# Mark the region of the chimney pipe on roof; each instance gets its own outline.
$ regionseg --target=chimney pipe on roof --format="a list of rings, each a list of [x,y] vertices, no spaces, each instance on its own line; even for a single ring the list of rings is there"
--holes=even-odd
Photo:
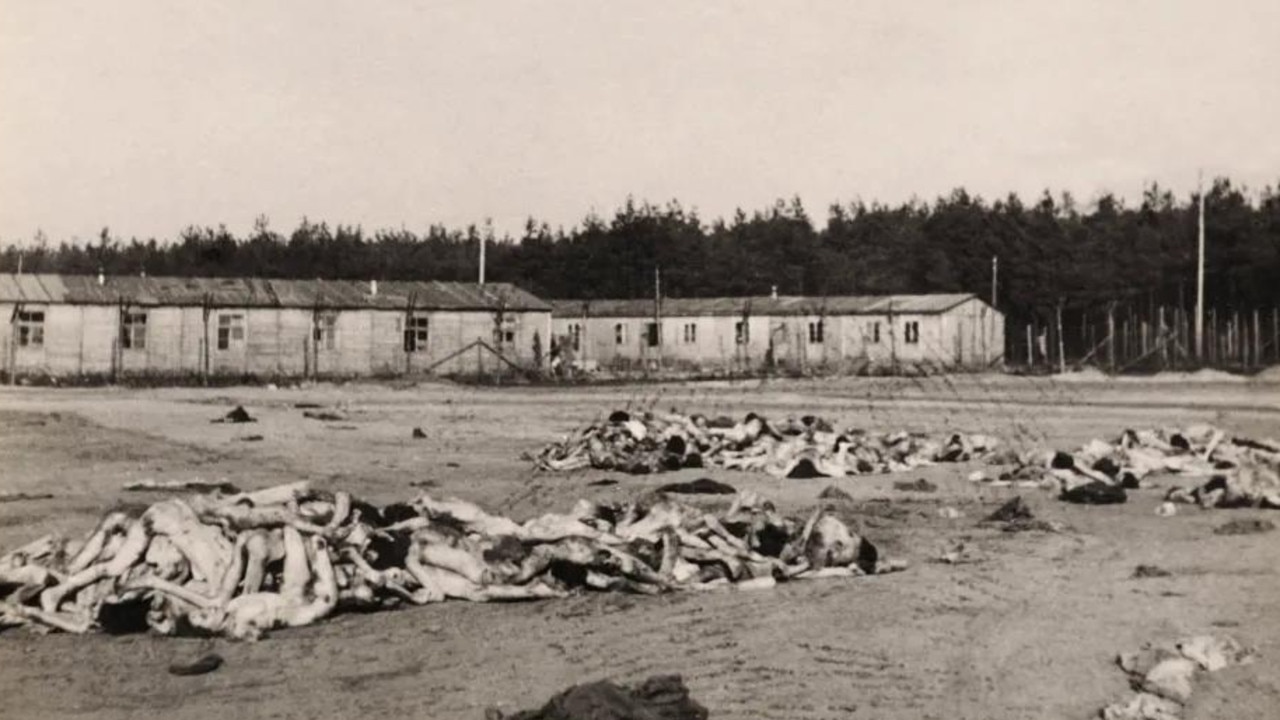
[[[771,288],[771,299],[778,299],[778,293],[777,286],[773,285]]]
[[[376,296],[378,291],[377,283],[377,279],[371,279],[369,287],[369,294],[372,296]]]

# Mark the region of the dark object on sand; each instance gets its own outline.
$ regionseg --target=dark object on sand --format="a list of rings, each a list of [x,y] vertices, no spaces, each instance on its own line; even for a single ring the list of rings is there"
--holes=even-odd
[[[55,496],[50,493],[35,493],[33,494],[20,492],[14,493],[0,493],[0,503],[14,502],[36,500],[51,499]]]
[[[658,492],[690,494],[732,495],[737,493],[736,489],[729,485],[709,478],[701,478],[696,480],[687,482],[666,484],[657,488]]]
[[[419,427],[414,427],[412,433],[412,437],[415,439],[427,439],[427,434]]]
[[[606,680],[572,687],[554,697],[539,709],[505,715],[493,709],[486,712],[486,720],[706,720],[709,716],[708,710],[691,698],[680,675],[650,677],[637,687],[628,688]]]
[[[1021,520],[1030,520],[1034,519],[1034,515],[1021,496],[1017,496],[1007,502],[986,518],[985,522],[1011,522]]]
[[[1173,574],[1169,571],[1154,565],[1139,564],[1134,571],[1132,577],[1140,579],[1144,578],[1167,577]]]
[[[210,653],[191,663],[174,663],[169,666],[168,670],[170,674],[180,676],[190,676],[206,674],[217,670],[224,662],[223,658],[215,653]]]
[[[818,496],[821,499],[831,500],[852,502],[853,498],[849,493],[833,485],[829,485],[821,491]]]
[[[1073,503],[1096,505],[1121,504],[1127,502],[1127,493],[1123,486],[1099,482],[1093,482],[1061,492],[1060,500]]]
[[[211,423],[248,423],[257,422],[257,420],[251,416],[244,407],[238,405],[224,416],[211,421]]]
[[[618,480],[609,478],[597,480],[588,483],[588,486],[610,486],[618,484]]]
[[[323,407],[320,403],[306,402],[298,402],[300,403],[295,403],[293,407],[296,409],[318,409]]]
[[[631,419],[629,413],[622,411],[616,411],[611,413],[608,419],[609,423],[623,423],[627,422]]]
[[[1007,533],[1034,532],[1058,532],[1060,528],[1053,523],[1035,518],[1022,518],[1006,522],[1002,525],[1001,530]]]
[[[792,479],[812,479],[816,478],[829,477],[829,475],[818,470],[813,461],[809,458],[801,458],[796,463],[794,467],[787,473],[786,477]]]
[[[930,493],[937,491],[937,486],[924,478],[920,478],[914,481],[898,481],[894,482],[893,486],[896,490],[903,491],[925,492]]]
[[[307,418],[324,421],[342,421],[347,419],[345,415],[339,413],[327,411],[309,411],[303,411],[303,416]]]
[[[1221,535],[1234,535],[1257,534],[1273,531],[1276,526],[1272,521],[1259,519],[1237,519],[1226,523],[1214,529],[1214,534]]]
[[[256,442],[264,440],[264,436],[259,434],[254,434],[252,435],[248,435],[237,438],[239,440],[243,442]]]

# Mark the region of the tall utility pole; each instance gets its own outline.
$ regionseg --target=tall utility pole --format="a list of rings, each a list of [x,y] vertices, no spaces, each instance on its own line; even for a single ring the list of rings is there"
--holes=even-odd
[[[996,309],[997,306],[998,271],[998,256],[993,255],[992,262],[991,296],[991,306]]]
[[[1205,262],[1205,200],[1201,172],[1198,177],[1199,212],[1198,225],[1198,254],[1197,277],[1197,293],[1195,327],[1196,355],[1197,359],[1202,359],[1204,342],[1203,331]]]

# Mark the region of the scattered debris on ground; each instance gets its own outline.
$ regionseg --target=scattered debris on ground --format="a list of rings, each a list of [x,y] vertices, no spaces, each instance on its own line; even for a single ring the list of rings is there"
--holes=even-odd
[[[157,491],[189,491],[205,493],[219,493],[232,494],[240,492],[238,487],[229,481],[223,480],[214,481],[198,480],[176,480],[162,481],[148,479],[124,484],[123,490],[136,492]]]
[[[1079,504],[1099,505],[1116,504],[1124,504],[1127,500],[1127,492],[1123,486],[1096,481],[1063,490],[1060,495],[1060,499],[1064,501]]]
[[[983,520],[981,524],[995,524],[1004,532],[1008,533],[1029,532],[1061,532],[1066,528],[1062,524],[1036,518],[1021,496],[1015,496]]]
[[[1063,524],[1053,521],[1047,521],[1039,519],[1030,519],[1028,520],[1016,520],[1005,523],[1000,527],[1002,531],[1008,533],[1031,532],[1043,532],[1047,533],[1062,532],[1067,528]]]
[[[224,664],[224,659],[216,653],[210,653],[190,663],[174,663],[169,666],[168,670],[170,674],[180,676],[191,676],[207,674],[216,670]]]
[[[587,483],[588,486],[610,486],[617,485],[619,481],[615,479],[609,478],[605,478],[594,481]]]
[[[840,502],[853,502],[853,497],[847,492],[833,485],[828,485],[818,494],[818,498],[828,500]]]
[[[1138,579],[1164,577],[1168,577],[1173,574],[1169,571],[1154,565],[1140,564],[1135,569],[1132,575],[1133,578]]]
[[[894,489],[900,491],[930,493],[937,492],[938,486],[924,478],[920,478],[914,481],[896,481],[893,485]]]
[[[237,440],[243,442],[259,442],[264,440],[264,436],[259,434],[254,434],[238,437]]]
[[[257,422],[257,419],[252,417],[244,407],[238,405],[222,417],[211,420],[211,423],[234,423],[236,424]]]
[[[733,486],[708,478],[701,478],[692,481],[666,484],[657,488],[658,492],[686,494],[736,495],[738,491]]]
[[[1235,535],[1258,534],[1274,531],[1276,526],[1272,521],[1259,519],[1236,519],[1215,528],[1213,532],[1218,535]]]
[[[1100,714],[1103,720],[1176,720],[1182,716],[1182,709],[1192,696],[1195,677],[1203,673],[1214,672],[1230,666],[1252,663],[1257,655],[1252,648],[1246,648],[1233,638],[1203,635],[1187,638],[1170,645],[1146,646],[1137,652],[1120,654],[1117,663],[1128,675],[1136,694],[1126,702],[1117,702],[1103,709]]]
[[[336,422],[346,421],[349,417],[344,413],[326,410],[308,410],[303,412],[303,416],[307,418],[321,421]]]
[[[412,431],[412,439],[427,439],[427,434],[423,431],[421,427],[414,427]]]
[[[958,541],[956,543],[944,549],[938,558],[938,562],[946,564],[967,564],[976,563],[981,561],[981,557],[978,552],[967,546],[966,542]]]
[[[0,503],[6,503],[38,500],[51,499],[55,497],[52,493],[36,493],[14,492],[0,492]]]
[[[940,462],[961,462],[988,456],[999,445],[995,437],[954,433],[936,437],[908,432],[881,433],[852,428],[838,433],[823,419],[808,415],[772,423],[752,412],[741,422],[674,413],[631,413],[619,410],[604,421],[583,428],[561,442],[553,443],[528,458],[543,470],[566,471],[590,467],[642,474],[694,467],[716,467],[766,472],[775,476],[800,479],[897,472]]]
[[[945,506],[938,509],[938,516],[944,519],[957,519],[962,518],[966,515],[961,511],[953,507]]]
[[[575,686],[555,696],[539,709],[506,714],[494,709],[486,710],[486,720],[706,720],[709,716],[708,710],[693,699],[680,675],[651,676],[635,687],[628,688],[607,680]]]
[[[425,496],[377,507],[343,492],[318,491],[304,481],[245,493],[198,495],[152,503],[138,516],[111,511],[77,544],[52,534],[0,557],[0,625],[26,625],[75,633],[145,628],[166,635],[192,633],[253,640],[274,628],[309,625],[343,610],[375,610],[404,603],[427,604],[453,598],[483,602],[563,597],[588,590],[649,594],[685,589],[764,588],[789,580],[854,576],[900,570],[906,565],[879,557],[877,549],[828,510],[819,507],[803,521],[783,516],[756,493],[738,493],[727,510],[711,512],[655,494],[625,503],[599,504],[581,499],[568,514],[548,514],[518,523],[460,499]]]
[[[296,409],[320,409],[324,407],[322,404],[311,402],[299,402],[292,405]]]
[[[1034,518],[1034,514],[1021,496],[1016,496],[1001,506],[987,517],[984,522],[1010,522],[1016,520],[1029,520]]]

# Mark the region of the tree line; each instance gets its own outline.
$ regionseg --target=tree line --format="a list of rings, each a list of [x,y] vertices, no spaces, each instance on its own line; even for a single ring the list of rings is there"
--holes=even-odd
[[[544,298],[649,298],[654,292],[654,268],[660,268],[664,297],[696,297],[782,294],[821,296],[856,294],[969,292],[990,298],[994,257],[998,259],[997,304],[1013,318],[1045,318],[1059,306],[1082,313],[1110,301],[1190,307],[1194,304],[1199,196],[1182,199],[1152,184],[1135,204],[1107,194],[1085,208],[1069,195],[1045,193],[1029,204],[1013,194],[989,202],[960,188],[931,202],[915,200],[895,205],[858,202],[830,205],[822,222],[816,222],[798,199],[708,222],[677,202],[656,205],[629,200],[608,219],[592,215],[568,230],[530,219],[519,237],[498,236],[488,227],[365,230],[361,227],[305,220],[285,235],[261,216],[248,236],[237,237],[224,227],[189,227],[170,241],[117,238],[107,227],[93,243],[52,243],[40,234],[33,243],[0,245],[0,272],[85,273],[302,278],[476,280],[480,241],[485,240],[487,280],[513,282]],[[1206,191],[1207,295],[1216,308],[1271,307],[1280,293],[1280,186],[1254,194],[1221,177]]]

